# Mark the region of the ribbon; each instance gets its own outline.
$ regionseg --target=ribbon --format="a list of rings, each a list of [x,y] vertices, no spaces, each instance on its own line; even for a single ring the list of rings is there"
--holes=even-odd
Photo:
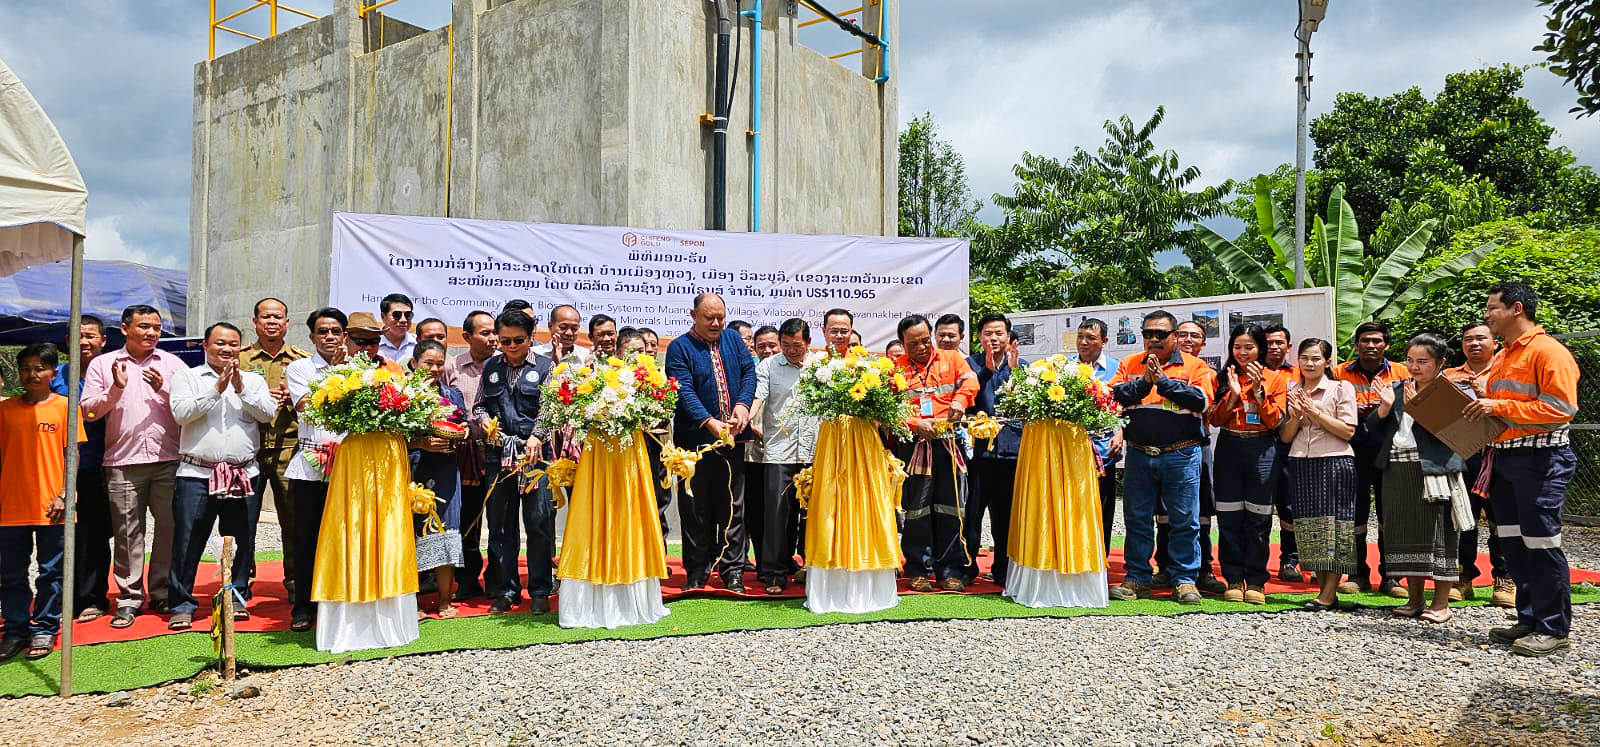
[[[426,535],[441,534],[446,531],[444,524],[437,511],[438,498],[434,491],[418,483],[412,482],[409,487],[408,496],[409,507],[414,514],[425,516],[422,533]]]
[[[792,479],[795,489],[795,494],[800,510],[804,512],[809,510],[809,501],[813,487],[814,476],[812,467],[807,467],[796,474]]]
[[[574,485],[578,462],[568,458],[562,458],[548,464],[542,469],[529,460],[525,460],[518,465],[517,471],[520,493],[532,493],[542,481],[546,481],[553,489],[553,504],[558,509],[565,506],[567,501],[567,490]]]
[[[686,495],[693,496],[689,483],[693,477],[699,460],[707,453],[716,449],[734,444],[731,430],[726,430],[718,440],[700,447],[696,450],[684,449],[663,440],[651,433],[661,447],[660,458],[668,474],[660,483],[663,489],[672,489],[680,483]]]
[[[222,640],[222,630],[223,600],[226,595],[230,594],[234,597],[235,610],[246,609],[247,603],[237,585],[230,584],[221,588],[213,597],[210,635],[213,645],[214,654],[221,656]]]

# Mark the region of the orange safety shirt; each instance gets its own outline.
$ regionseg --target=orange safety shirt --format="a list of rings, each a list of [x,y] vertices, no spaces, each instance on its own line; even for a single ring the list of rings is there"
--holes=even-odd
[[[1565,443],[1570,423],[1578,411],[1577,386],[1580,374],[1576,361],[1567,348],[1545,332],[1543,326],[1536,326],[1513,341],[1509,341],[1490,366],[1487,386],[1488,398],[1497,400],[1492,412],[1512,425],[1496,439],[1496,446],[1519,446],[1509,442],[1546,436],[1550,445]],[[1526,442],[1530,445],[1545,445],[1540,443]]]
[[[976,375],[965,358],[957,351],[935,349],[925,365],[914,364],[905,354],[894,359],[898,372],[905,376],[915,415],[907,422],[914,428],[917,422],[924,418],[945,418],[953,404],[965,411],[970,409],[980,390],[980,385]]]
[[[1337,380],[1351,383],[1356,393],[1356,399],[1359,415],[1364,419],[1367,414],[1381,404],[1379,393],[1380,389],[1410,378],[1410,373],[1405,365],[1385,359],[1378,370],[1370,374],[1363,370],[1358,359],[1333,367],[1333,377]]]
[[[1228,430],[1250,432],[1272,430],[1278,426],[1286,406],[1288,383],[1292,375],[1279,371],[1267,369],[1263,371],[1263,376],[1259,387],[1244,390],[1243,399],[1227,409],[1221,406],[1227,399],[1229,389],[1224,385],[1219,385],[1217,403],[1212,408],[1207,419],[1210,424]],[[1236,376],[1231,370],[1218,376]],[[1243,377],[1239,377],[1243,386]]]
[[[1175,349],[1161,367],[1165,378],[1158,384],[1152,385],[1144,380],[1146,352],[1134,353],[1124,358],[1111,382],[1114,399],[1124,407],[1128,422],[1124,429],[1125,440],[1137,446],[1160,447],[1185,441],[1204,439],[1203,416],[1215,391],[1215,371],[1201,359]]]

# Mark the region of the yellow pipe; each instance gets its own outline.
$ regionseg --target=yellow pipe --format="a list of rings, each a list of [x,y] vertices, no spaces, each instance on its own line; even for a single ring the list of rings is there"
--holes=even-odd
[[[860,49],[850,51],[830,56],[829,59],[838,59],[849,56],[859,54],[863,51]]]
[[[216,0],[210,0],[210,21],[208,25],[209,35],[209,45],[208,60],[215,60],[216,9]]]
[[[371,5],[363,5],[358,11],[358,15],[363,18],[370,12],[396,2],[398,0],[382,0]]]
[[[213,24],[222,24],[237,18],[252,11],[261,6],[268,4],[269,0],[255,0],[252,4],[234,13],[222,18],[214,20]]]
[[[218,24],[217,29],[259,41],[263,41],[265,37],[254,35],[234,29],[219,25]]]

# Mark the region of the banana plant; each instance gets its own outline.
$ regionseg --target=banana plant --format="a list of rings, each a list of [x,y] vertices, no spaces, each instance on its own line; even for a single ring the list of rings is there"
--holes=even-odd
[[[1408,274],[1425,253],[1439,221],[1429,218],[1385,255],[1368,278],[1365,269],[1365,250],[1352,209],[1344,199],[1345,187],[1339,184],[1330,192],[1326,215],[1314,217],[1305,252],[1316,252],[1321,265],[1309,280],[1312,285],[1333,288],[1337,344],[1346,349],[1353,344],[1354,329],[1366,320],[1389,320],[1428,292],[1448,285],[1499,245],[1493,240],[1438,266],[1402,287]],[[1255,182],[1256,229],[1274,254],[1269,265],[1264,265],[1225,237],[1204,226],[1197,226],[1197,237],[1214,255],[1236,285],[1246,292],[1267,292],[1291,289],[1295,283],[1288,259],[1292,254],[1292,228],[1273,200],[1267,178],[1258,176]]]

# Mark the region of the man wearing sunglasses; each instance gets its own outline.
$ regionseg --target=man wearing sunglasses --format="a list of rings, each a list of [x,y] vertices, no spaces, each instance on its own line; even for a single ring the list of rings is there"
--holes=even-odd
[[[1146,351],[1125,357],[1112,381],[1113,397],[1125,408],[1128,421],[1124,429],[1126,448],[1124,511],[1127,535],[1125,546],[1126,580],[1110,592],[1111,598],[1125,601],[1151,597],[1155,506],[1164,502],[1169,514],[1171,570],[1175,601],[1189,606],[1203,601],[1195,583],[1199,569],[1199,485],[1204,437],[1201,420],[1208,405],[1208,392],[1214,391],[1215,373],[1203,361],[1176,348],[1174,334],[1177,322],[1171,313],[1157,310],[1144,317],[1142,333]]]
[[[410,361],[417,341],[416,337],[410,333],[413,324],[414,312],[412,299],[404,294],[395,293],[384,297],[380,303],[382,325],[378,353],[390,361]],[[356,331],[352,327],[351,334]]]
[[[352,357],[363,354],[383,368],[395,373],[404,374],[404,371],[396,360],[388,357],[382,353],[384,328],[381,323],[368,312],[356,312],[349,315],[346,331],[346,343],[348,355]],[[415,347],[415,341],[411,340],[411,347]]]

